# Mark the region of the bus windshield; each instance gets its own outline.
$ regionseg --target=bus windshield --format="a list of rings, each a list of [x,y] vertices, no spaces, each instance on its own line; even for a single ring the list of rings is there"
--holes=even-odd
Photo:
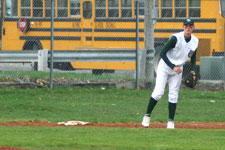
[[[223,18],[224,16],[225,18],[225,0],[220,0],[221,10]]]
[[[18,0],[6,0],[5,3],[5,17],[10,17],[17,16],[17,8]]]
[[[5,10],[5,16],[11,16],[11,12],[12,8],[11,1],[10,0],[6,0],[5,5],[6,5]]]

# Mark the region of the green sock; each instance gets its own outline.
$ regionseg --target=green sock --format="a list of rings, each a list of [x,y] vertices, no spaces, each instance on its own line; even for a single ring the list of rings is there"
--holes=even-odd
[[[176,103],[170,103],[170,101],[168,105],[169,111],[169,120],[171,121],[175,120],[174,119],[176,108]]]
[[[147,110],[146,115],[148,115],[150,117],[153,110],[158,101],[157,102],[154,98],[150,97],[150,98]]]

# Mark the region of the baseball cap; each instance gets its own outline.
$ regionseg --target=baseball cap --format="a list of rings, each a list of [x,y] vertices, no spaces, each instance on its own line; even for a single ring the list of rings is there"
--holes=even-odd
[[[192,19],[188,18],[184,20],[184,25],[189,25],[187,24],[194,25],[194,21]]]

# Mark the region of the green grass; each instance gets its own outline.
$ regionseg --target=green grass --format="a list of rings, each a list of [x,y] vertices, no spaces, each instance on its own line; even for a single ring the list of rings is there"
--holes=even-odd
[[[99,150],[220,150],[225,148],[225,144],[224,142],[225,138],[224,133],[225,135],[225,130],[193,130],[187,129],[183,130],[179,129],[174,130],[160,129],[131,128],[98,128],[62,127],[53,127],[55,128],[47,127],[0,127],[0,131],[1,135],[5,135],[0,137],[0,145],[6,145],[23,148],[31,150]]]
[[[225,149],[225,130],[205,130],[175,129],[175,130],[143,128],[123,128],[73,127],[0,127],[0,145],[4,145],[23,148],[30,150],[122,150],[199,150],[218,150]],[[107,88],[103,91],[101,87],[87,88],[61,87],[57,87],[52,89],[44,88],[23,89],[11,88],[0,88],[1,97],[0,98],[0,122],[21,121],[35,120],[55,122],[69,120],[78,120],[92,122],[141,122],[144,113],[145,113],[151,90],[125,90],[113,88]],[[175,120],[177,121],[188,122],[192,121],[201,122],[213,121],[224,122],[225,107],[225,91],[219,91],[215,92],[207,91],[202,91],[187,89],[182,89],[180,93]],[[166,122],[168,118],[168,103],[167,99],[168,91],[166,91],[163,97],[156,107],[152,115],[152,121],[155,122],[161,121]],[[214,103],[210,102],[212,100],[216,101]]]
[[[29,120],[47,120],[52,122],[56,122],[66,120],[81,120],[91,122],[140,122],[141,119],[146,110],[151,90],[124,90],[113,88],[106,88],[106,90],[101,90],[101,87],[89,88],[57,87],[53,89],[43,88],[26,89],[4,88],[0,88],[1,97],[0,98],[0,107],[1,105],[0,114],[0,121]],[[225,101],[225,95],[224,91],[212,92],[200,91],[196,90],[182,89],[179,96],[179,100],[176,115],[176,121],[225,121],[225,117],[222,117],[225,113],[224,105]],[[168,92],[166,90],[165,94],[154,110],[152,116],[152,121],[167,121],[168,115],[168,103],[167,96]],[[209,101],[214,99],[215,103]]]

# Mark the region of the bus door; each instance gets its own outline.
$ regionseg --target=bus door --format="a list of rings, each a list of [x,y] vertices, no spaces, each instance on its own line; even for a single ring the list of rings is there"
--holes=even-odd
[[[94,0],[84,0],[82,1],[81,2],[82,13],[81,20],[81,37],[82,45],[86,46],[90,46],[94,43],[91,42],[95,39],[93,39],[94,27],[93,29],[94,25],[94,16],[93,12],[94,6]]]

